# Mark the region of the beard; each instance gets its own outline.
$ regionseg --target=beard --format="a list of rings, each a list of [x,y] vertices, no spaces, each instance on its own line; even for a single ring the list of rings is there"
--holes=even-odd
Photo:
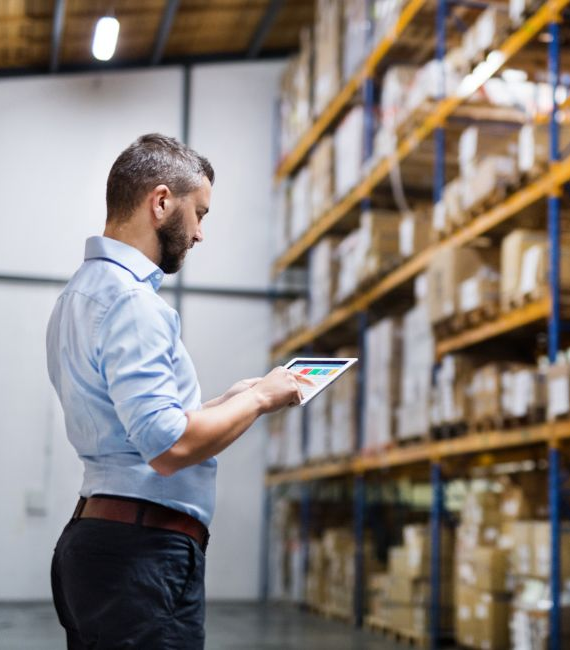
[[[156,231],[159,242],[160,252],[160,260],[158,265],[165,274],[173,274],[180,270],[184,261],[187,251],[192,245],[192,240],[187,234],[184,225],[184,216],[181,208],[177,207],[172,213],[169,219]]]

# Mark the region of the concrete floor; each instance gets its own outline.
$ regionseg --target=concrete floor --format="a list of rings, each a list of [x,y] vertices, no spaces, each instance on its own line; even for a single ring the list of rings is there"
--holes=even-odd
[[[341,622],[328,621],[290,606],[222,603],[209,603],[207,611],[207,650],[397,650],[404,647],[384,639],[379,635],[363,631],[357,632]],[[0,605],[0,650],[65,650],[64,638],[51,604]]]

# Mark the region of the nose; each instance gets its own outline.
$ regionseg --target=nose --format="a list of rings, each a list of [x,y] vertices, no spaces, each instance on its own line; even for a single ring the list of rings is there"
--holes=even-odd
[[[204,240],[204,236],[201,227],[199,227],[195,234],[194,238],[196,242],[200,243]]]

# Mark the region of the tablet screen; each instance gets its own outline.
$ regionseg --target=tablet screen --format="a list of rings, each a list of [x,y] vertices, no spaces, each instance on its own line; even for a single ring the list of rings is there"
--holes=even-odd
[[[304,375],[313,382],[313,386],[306,385],[302,383],[300,385],[303,397],[301,405],[304,405],[339,377],[351,366],[358,360],[355,358],[295,358],[285,366],[289,369],[298,374]]]

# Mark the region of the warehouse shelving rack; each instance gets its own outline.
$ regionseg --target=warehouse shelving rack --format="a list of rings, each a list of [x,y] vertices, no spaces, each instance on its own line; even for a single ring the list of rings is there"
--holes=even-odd
[[[361,454],[363,426],[364,399],[362,387],[366,363],[364,336],[369,308],[427,268],[428,264],[446,246],[460,247],[506,222],[537,201],[546,198],[551,261],[549,274],[550,294],[480,325],[438,342],[437,357],[469,347],[536,322],[548,322],[548,357],[553,363],[559,350],[561,326],[560,284],[560,212],[562,187],[570,181],[570,156],[560,160],[558,111],[567,105],[557,106],[555,93],[560,77],[560,16],[570,0],[546,0],[531,17],[468,75],[455,95],[440,98],[423,122],[401,140],[392,156],[370,165],[373,132],[366,127],[365,148],[367,174],[350,192],[324,214],[275,261],[272,272],[277,275],[303,258],[315,243],[349,215],[352,209],[369,201],[374,189],[423,141],[433,134],[435,142],[433,197],[436,202],[442,195],[445,176],[445,122],[491,77],[545,28],[549,31],[548,68],[554,106],[550,115],[538,119],[550,122],[550,166],[543,174],[444,239],[409,259],[368,288],[334,309],[324,321],[293,336],[272,349],[272,359],[278,360],[299,349],[309,354],[312,345],[344,324],[356,319],[360,352],[358,404],[360,416],[357,428],[357,449],[351,458],[267,473],[266,479],[265,514],[268,525],[271,508],[271,489],[277,485],[302,483],[302,537],[305,547],[308,540],[309,482],[351,476],[354,480],[354,525],[356,549],[355,623],[362,625],[362,547],[365,503],[364,478],[369,472],[422,465],[429,467],[433,495],[430,517],[432,542],[431,587],[432,598],[430,648],[439,648],[439,596],[440,528],[444,505],[444,476],[446,464],[478,456],[489,458],[495,453],[548,448],[549,496],[552,565],[551,580],[552,606],[550,612],[551,650],[560,649],[560,497],[561,493],[560,448],[563,441],[570,440],[570,421],[552,422],[505,431],[493,431],[392,449],[373,455]],[[354,95],[362,90],[367,124],[372,121],[371,76],[403,30],[419,15],[426,0],[411,0],[405,7],[393,30],[378,46],[276,169],[276,181],[281,180],[296,170],[318,140],[340,117]],[[449,0],[437,0],[436,23],[436,58],[443,59],[446,47],[445,24]],[[303,454],[306,459],[308,433],[306,415],[303,427]],[[264,589],[267,594],[267,578],[265,574]]]

